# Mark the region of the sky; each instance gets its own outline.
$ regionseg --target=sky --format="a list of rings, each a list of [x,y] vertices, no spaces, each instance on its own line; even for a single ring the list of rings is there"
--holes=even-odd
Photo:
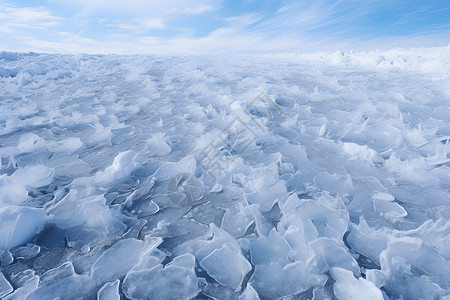
[[[223,54],[337,51],[387,49],[395,47],[421,47],[446,46],[450,44],[450,0],[320,0],[312,1],[296,0],[243,0],[239,1],[213,0],[6,0],[0,0],[0,50],[26,52],[124,54]]]

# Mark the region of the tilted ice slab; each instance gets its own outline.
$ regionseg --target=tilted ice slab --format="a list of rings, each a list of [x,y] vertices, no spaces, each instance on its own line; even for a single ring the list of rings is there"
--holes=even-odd
[[[0,297],[7,299],[97,299],[281,299],[285,298],[332,299],[436,299],[450,297],[450,198],[449,151],[450,47],[439,48],[341,53],[290,54],[246,57],[192,57],[72,55],[0,53]]]

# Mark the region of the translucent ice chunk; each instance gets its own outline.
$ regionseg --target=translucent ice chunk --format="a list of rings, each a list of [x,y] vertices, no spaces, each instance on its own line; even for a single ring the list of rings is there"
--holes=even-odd
[[[14,289],[4,276],[2,272],[0,270],[0,298],[2,298],[11,293]]]
[[[21,152],[32,152],[41,150],[46,148],[46,143],[44,139],[33,133],[29,133],[21,136],[20,139],[18,146],[17,144],[17,149]]]
[[[118,279],[123,276],[133,268],[140,260],[140,254],[145,245],[143,241],[135,239],[124,239],[118,241],[103,253],[92,266],[91,271],[93,280],[101,283]]]
[[[200,266],[213,278],[219,283],[238,291],[246,274],[252,269],[250,264],[241,253],[229,247],[225,244],[222,248],[214,250],[214,251],[202,260],[200,262]]]
[[[57,268],[48,271],[41,276],[39,287],[28,295],[27,299],[32,300],[53,299],[67,295],[75,295],[80,298],[87,298],[88,295],[91,294],[94,287],[92,282],[90,282],[88,275],[79,275],[75,273],[72,263],[68,262]]]
[[[337,240],[328,238],[320,238],[308,244],[310,248],[314,255],[314,260],[319,272],[324,273],[329,271],[333,267],[340,267],[351,271],[355,274],[359,274],[359,267],[357,263],[347,250],[343,243],[339,243]]]
[[[260,299],[256,291],[251,285],[252,284],[247,284],[247,286],[244,291],[239,297],[238,300],[258,300]]]
[[[103,285],[99,290],[97,294],[97,300],[120,300],[119,289],[120,280],[117,280],[113,282],[108,282]]]
[[[263,296],[268,299],[277,299],[288,296],[297,294],[306,290],[312,286],[323,286],[327,280],[327,276],[318,275],[309,273],[305,264],[299,261],[289,264],[284,267],[278,263],[273,262],[271,263],[255,266],[255,271],[251,277],[250,282],[259,295]]]
[[[341,300],[354,300],[363,298],[370,300],[383,300],[383,296],[381,292],[372,282],[367,280],[363,278],[356,279],[351,271],[345,269],[339,268],[333,268],[331,271],[331,275],[336,282],[334,283],[333,288],[336,297]]]
[[[167,144],[166,140],[165,135],[164,133],[157,133],[152,135],[152,136],[147,142],[146,146],[148,151],[149,151],[150,155],[158,155],[160,156],[169,154],[171,151],[171,147]]]
[[[57,153],[71,153],[79,149],[83,146],[83,142],[78,138],[71,137],[61,141],[49,143],[47,147],[49,151]]]
[[[7,250],[21,245],[29,241],[39,232],[43,229],[45,222],[45,212],[43,209],[23,207],[19,206],[6,205],[0,208],[0,250]]]
[[[176,257],[173,261],[165,266],[159,265],[151,269],[136,271],[132,271],[125,277],[123,285],[123,291],[126,297],[132,299],[190,299],[197,295],[199,291],[198,282],[194,269],[195,263],[195,258],[190,254],[186,254]]]
[[[35,257],[39,254],[40,250],[40,247],[37,245],[29,243],[25,246],[17,248],[16,248],[13,250],[12,251],[13,256],[17,259],[30,259]]]
[[[52,169],[47,167],[43,165],[35,165],[33,166],[29,166],[22,168],[18,169],[16,172],[11,175],[11,180],[13,183],[20,184],[25,186],[40,187],[48,185],[52,182],[54,173]]]

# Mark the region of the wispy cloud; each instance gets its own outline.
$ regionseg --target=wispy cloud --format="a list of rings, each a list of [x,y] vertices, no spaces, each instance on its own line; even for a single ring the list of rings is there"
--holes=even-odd
[[[389,48],[397,46],[442,46],[450,43],[450,21],[446,17],[450,9],[450,4],[443,0],[430,0],[426,2],[399,0],[394,3],[389,0],[328,0],[306,1],[282,0],[278,1],[262,0],[252,0],[229,2],[221,0],[95,0],[44,0],[36,7],[14,5],[11,0],[0,0],[0,42],[4,49],[29,51],[92,53],[156,53],[163,54],[296,52],[330,50],[368,50],[372,48]]]
[[[43,7],[26,7],[20,8],[4,3],[0,3],[0,27],[4,30],[11,33],[19,31],[21,29],[26,28],[43,29],[41,28],[53,27],[59,25],[63,20],[63,18],[54,15],[47,9]]]
[[[131,21],[130,23],[109,23],[105,26],[117,28],[122,30],[131,32],[137,34],[142,34],[146,33],[151,30],[156,29],[162,29],[166,28],[166,26],[163,18],[154,18],[150,19],[132,20]]]

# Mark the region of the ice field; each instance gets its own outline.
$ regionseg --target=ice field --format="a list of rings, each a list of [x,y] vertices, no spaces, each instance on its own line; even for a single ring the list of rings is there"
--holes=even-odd
[[[0,299],[248,299],[450,299],[450,143],[450,46],[441,48],[397,49],[386,51],[245,56],[149,56],[24,54],[0,52]]]

